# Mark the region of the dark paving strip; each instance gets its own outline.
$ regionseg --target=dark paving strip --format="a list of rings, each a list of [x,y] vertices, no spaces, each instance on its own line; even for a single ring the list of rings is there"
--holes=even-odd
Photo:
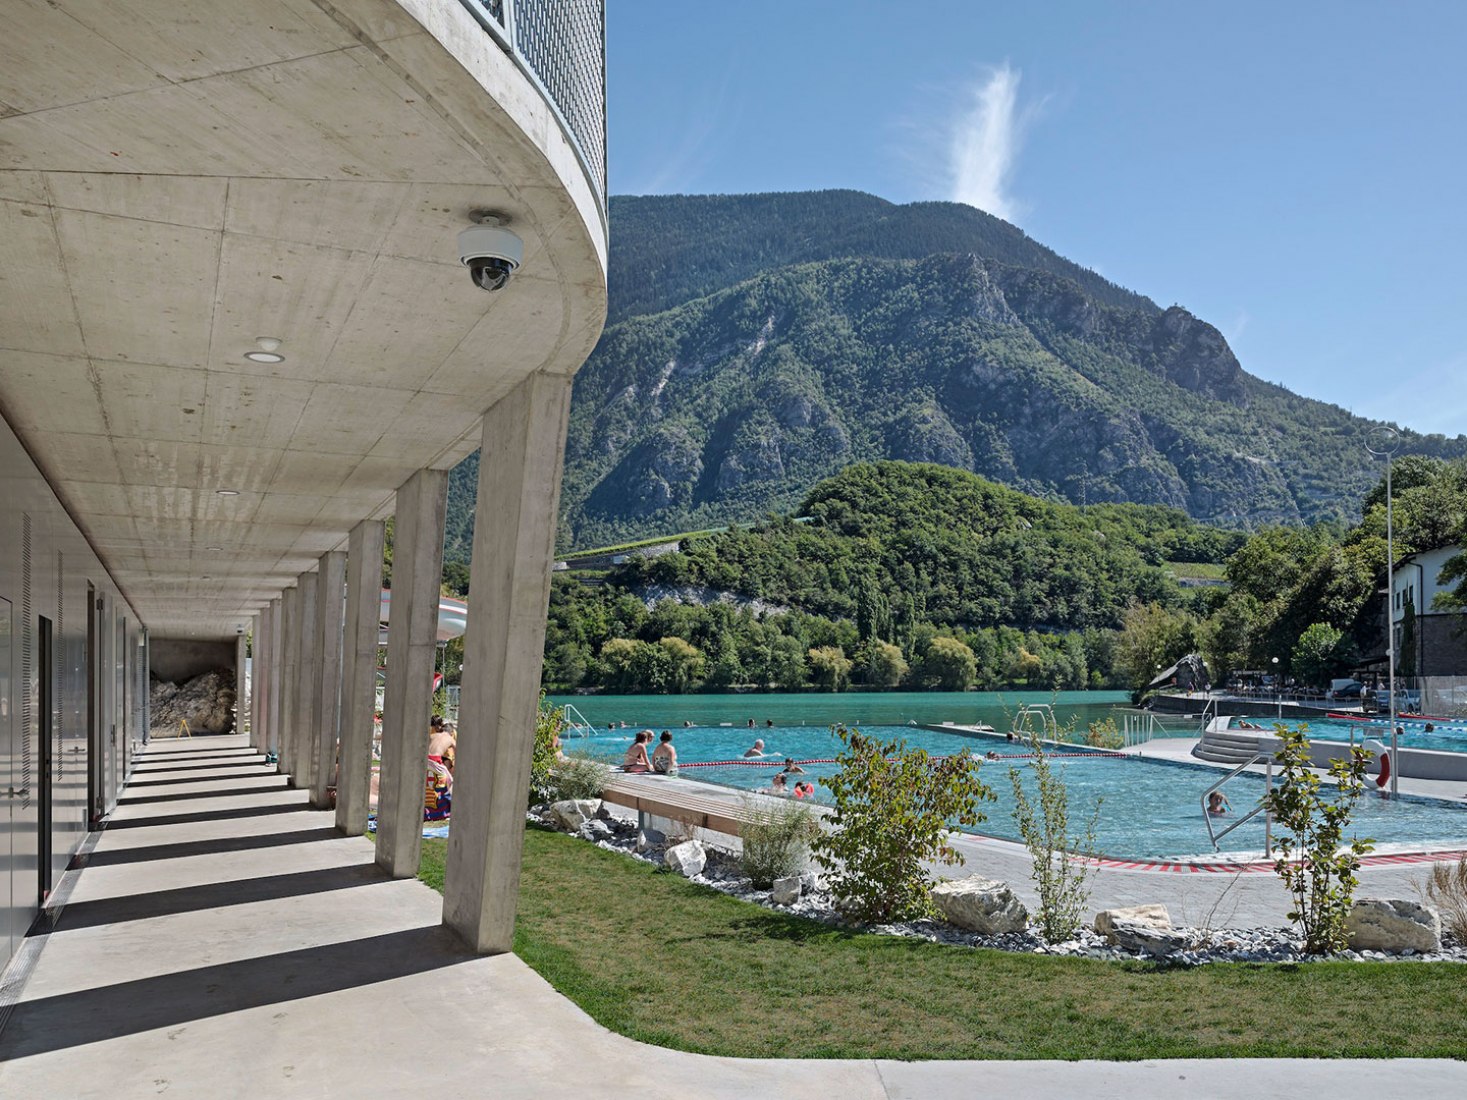
[[[190,857],[311,843],[343,838],[333,826],[284,832],[224,837],[157,845],[104,850],[93,852],[87,864],[91,867],[123,865],[159,860]]]
[[[161,767],[135,767],[133,775],[149,775],[208,770],[215,771],[222,769],[249,767],[265,767],[262,759],[241,759],[214,763],[166,765]]]
[[[172,889],[122,897],[70,903],[55,925],[57,930],[66,931],[132,921],[341,890],[391,881],[373,862]]]
[[[237,761],[250,759],[263,760],[264,755],[256,751],[236,753],[183,753],[177,754],[143,753],[133,758],[138,765],[160,762],[166,763],[175,762],[194,762],[202,760]]]
[[[118,805],[123,806],[162,803],[221,797],[230,797],[278,792],[292,789],[286,781],[266,787],[251,788],[244,790],[216,791],[201,791],[181,794],[161,795],[151,795],[140,797],[123,797],[118,799]]]
[[[107,832],[113,832],[120,829],[144,828],[197,823],[225,819],[239,819],[285,813],[327,813],[332,811],[317,810],[304,801],[201,811],[167,816],[152,816],[108,821]]]
[[[170,786],[201,783],[212,783],[216,784],[258,778],[274,778],[278,773],[262,771],[254,775],[234,773],[226,775],[184,776],[172,779],[164,778],[139,780],[135,778],[129,780],[127,784],[128,791],[140,787]],[[243,788],[227,787],[220,790],[235,790]]]
[[[451,932],[437,925],[204,967],[18,1003],[0,1040],[0,1062],[82,1046],[119,1037],[374,984],[470,962],[476,959]]]

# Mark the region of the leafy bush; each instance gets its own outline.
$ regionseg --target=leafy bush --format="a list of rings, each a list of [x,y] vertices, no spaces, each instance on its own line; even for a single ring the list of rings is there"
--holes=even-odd
[[[1467,856],[1462,856],[1456,864],[1434,862],[1421,890],[1428,902],[1437,907],[1441,913],[1443,922],[1459,944],[1467,943]]]
[[[1351,908],[1360,858],[1374,847],[1370,839],[1356,838],[1346,847],[1342,842],[1355,804],[1363,791],[1368,755],[1362,748],[1351,747],[1348,759],[1332,758],[1328,773],[1339,784],[1332,799],[1320,796],[1321,780],[1312,770],[1305,725],[1294,731],[1279,723],[1275,731],[1282,744],[1276,756],[1280,765],[1279,785],[1267,797],[1268,810],[1281,833],[1275,841],[1279,854],[1274,867],[1292,894],[1294,905],[1288,916],[1302,928],[1306,953],[1323,954],[1343,950],[1347,945],[1346,919]]]
[[[1119,730],[1113,718],[1107,718],[1102,721],[1089,723],[1087,732],[1084,738],[1084,743],[1091,747],[1105,749],[1121,749],[1124,745],[1124,736]]]
[[[531,778],[529,800],[532,805],[552,800],[552,771],[557,761],[556,740],[568,726],[563,709],[549,705],[542,690],[536,721],[535,737],[531,765]]]
[[[742,845],[741,866],[756,887],[767,888],[777,879],[796,873],[805,866],[810,844],[821,833],[815,813],[809,806],[797,802],[747,798],[742,816]]]
[[[950,827],[975,825],[986,819],[977,807],[980,800],[994,797],[979,778],[980,761],[966,754],[936,759],[920,749],[908,749],[903,741],[885,741],[840,726],[835,729],[844,746],[836,759],[840,772],[820,782],[832,792],[835,811],[828,820],[833,829],[821,833],[810,845],[817,861],[827,872],[842,909],[858,920],[879,922],[918,917],[932,912],[926,862],[961,863],[963,858],[946,842]]]
[[[551,774],[548,801],[558,801],[570,799],[594,799],[600,797],[609,780],[611,768],[603,762],[588,756],[576,754],[568,757],[566,761],[556,764]]]
[[[1037,788],[1037,804],[1026,792],[1019,769],[1011,766],[1008,771],[1015,795],[1014,817],[1033,862],[1032,875],[1040,898],[1036,917],[1041,934],[1049,944],[1071,940],[1080,925],[1089,896],[1087,881],[1092,865],[1089,861],[1094,855],[1094,833],[1101,803],[1099,799],[1082,836],[1069,833],[1069,795],[1062,773],[1054,769],[1039,731],[1030,731],[1027,742],[1033,754],[1032,767]],[[1107,720],[1113,732],[1115,723]]]

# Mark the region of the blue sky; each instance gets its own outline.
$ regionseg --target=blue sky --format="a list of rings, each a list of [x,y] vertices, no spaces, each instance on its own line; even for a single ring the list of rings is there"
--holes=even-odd
[[[1008,218],[1042,243],[1165,305],[1179,303],[1223,330],[1246,370],[1296,391],[1422,431],[1467,434],[1467,63],[1467,3],[1407,0],[1389,4],[1082,2],[743,0],[737,3],[611,0],[608,15],[610,170],[613,193],[712,193],[853,188],[898,201],[963,200]]]

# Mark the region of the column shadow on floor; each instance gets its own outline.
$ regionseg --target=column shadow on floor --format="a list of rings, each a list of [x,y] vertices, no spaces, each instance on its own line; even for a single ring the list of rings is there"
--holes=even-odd
[[[212,883],[120,897],[77,902],[66,905],[52,931],[67,931],[252,903],[277,900],[394,881],[373,862]]]
[[[178,772],[187,772],[242,767],[258,767],[263,766],[263,758],[224,761],[208,764],[168,765],[161,767],[144,767],[140,765],[134,769],[133,776],[148,775]]]
[[[253,758],[263,759],[263,754],[257,750],[241,750],[232,752],[221,752],[213,753],[188,751],[182,752],[146,752],[137,754],[133,759],[137,765],[156,762],[176,762],[207,760],[235,761]]]
[[[255,778],[273,778],[275,773],[261,770],[257,775],[241,774],[236,773],[225,775],[183,776],[176,778],[164,778],[130,779],[127,784],[127,791],[139,788],[205,783],[223,783]],[[152,773],[141,773],[135,772],[133,776]],[[234,790],[239,788],[225,788],[225,791]]]
[[[17,1003],[0,1040],[0,1061],[47,1053],[246,1010],[313,997],[467,963],[477,958],[450,932],[438,925],[200,968]],[[384,1001],[384,1020],[390,1027],[390,1005]]]
[[[202,811],[172,815],[141,817],[110,821],[105,828],[109,833],[116,830],[188,824],[225,819],[240,819],[284,813],[328,813],[332,811],[318,810],[303,802],[295,801],[287,803],[277,803]]]
[[[254,835],[243,835],[114,850],[93,851],[88,860],[88,867],[117,866],[160,860],[227,853],[311,843],[344,838],[333,826],[320,828]]]
[[[122,797],[118,799],[118,805],[136,805],[186,801],[200,799],[275,793],[291,789],[288,781],[249,789],[224,791],[205,791],[168,795],[153,795],[137,797]]]

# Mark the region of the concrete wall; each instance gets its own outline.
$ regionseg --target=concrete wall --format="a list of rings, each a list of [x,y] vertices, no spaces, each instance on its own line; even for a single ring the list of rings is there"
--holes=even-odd
[[[138,618],[6,420],[0,418],[0,793],[13,792],[0,802],[5,835],[0,836],[0,970],[18,946],[37,913],[43,893],[55,883],[86,835],[90,818],[112,809],[142,734],[146,658]]]
[[[179,683],[207,672],[221,669],[233,671],[235,662],[235,642],[189,639],[154,638],[150,639],[150,672],[155,679]]]

